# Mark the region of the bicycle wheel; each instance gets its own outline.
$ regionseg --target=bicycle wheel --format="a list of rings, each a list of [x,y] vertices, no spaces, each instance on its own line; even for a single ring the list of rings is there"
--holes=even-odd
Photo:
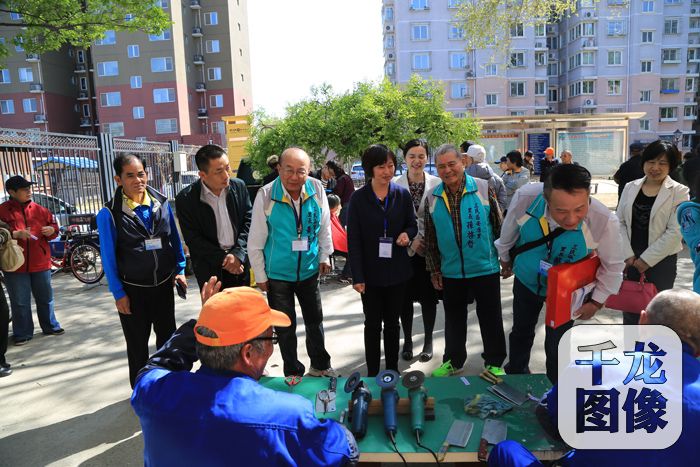
[[[70,268],[75,277],[80,281],[87,284],[92,284],[100,281],[104,274],[99,247],[89,243],[84,243],[76,246],[72,251],[70,258]]]

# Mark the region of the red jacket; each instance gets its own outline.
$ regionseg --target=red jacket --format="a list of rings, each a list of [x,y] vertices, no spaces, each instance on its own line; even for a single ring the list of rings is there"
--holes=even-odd
[[[0,219],[9,225],[12,232],[29,228],[31,233],[38,239],[17,239],[18,244],[24,249],[25,262],[16,272],[21,273],[40,272],[50,269],[50,247],[48,241],[58,236],[58,225],[52,213],[44,207],[32,201],[24,205],[13,199],[0,204]],[[52,235],[47,237],[41,234],[41,227],[50,226],[55,230]]]
[[[331,212],[331,229],[334,251],[335,252],[348,253],[347,238],[347,233],[345,229],[338,218],[338,216]]]

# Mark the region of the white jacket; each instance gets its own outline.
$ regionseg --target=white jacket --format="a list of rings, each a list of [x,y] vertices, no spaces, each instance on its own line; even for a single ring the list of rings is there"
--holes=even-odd
[[[689,199],[689,189],[685,186],[674,181],[671,177],[667,176],[654,202],[650,215],[648,247],[640,256],[643,261],[652,267],[668,256],[678,253],[682,248],[680,228],[676,218],[676,210],[679,204]],[[633,204],[647,177],[643,177],[626,184],[621,196],[616,213],[619,219],[623,250],[625,259],[635,256],[631,246]]]
[[[427,195],[435,189],[442,182],[440,178],[424,172],[425,176],[425,186],[419,207],[416,213],[418,228],[418,233],[415,238],[424,239],[424,234],[425,223],[424,220],[425,202]],[[409,190],[408,175],[409,174],[405,173],[399,176],[393,178],[393,182]],[[408,250],[409,256],[412,256],[415,252],[410,248]]]

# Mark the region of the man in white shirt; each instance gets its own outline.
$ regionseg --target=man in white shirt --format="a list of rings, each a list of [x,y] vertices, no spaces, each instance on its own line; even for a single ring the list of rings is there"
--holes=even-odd
[[[306,368],[297,358],[296,315],[294,296],[298,299],[305,325],[307,351],[311,361],[309,376],[335,376],[324,342],[323,318],[319,284],[319,274],[326,274],[330,269],[329,257],[333,250],[330,223],[330,213],[325,192],[320,181],[309,177],[310,157],[301,149],[292,147],[285,150],[279,158],[279,177],[259,190],[254,204],[248,248],[251,263],[258,286],[267,293],[270,306],[287,314],[292,322],[290,327],[277,329],[285,376],[305,374]]]
[[[601,263],[596,275],[596,285],[590,300],[576,312],[578,319],[590,319],[604,304],[608,296],[617,293],[622,281],[624,262],[618,218],[605,206],[590,196],[591,174],[582,165],[562,164],[552,168],[549,176],[544,183],[533,183],[522,187],[514,194],[501,230],[501,236],[495,243],[500,258],[503,278],[515,275],[513,290],[513,326],[509,339],[509,361],[505,368],[508,374],[530,373],[528,366],[538,318],[547,294],[547,270],[552,265],[577,262],[595,250]],[[545,347],[547,374],[552,383],[557,380],[557,351],[560,338],[574,323],[570,322],[555,329],[546,327]]]

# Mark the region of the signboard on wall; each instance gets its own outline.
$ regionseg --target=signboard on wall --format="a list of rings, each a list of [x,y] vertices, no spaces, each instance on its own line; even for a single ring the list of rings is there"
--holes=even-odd
[[[526,145],[527,149],[533,153],[533,161],[535,174],[540,174],[540,162],[543,157],[544,159],[544,151],[546,148],[551,146],[551,136],[549,132],[544,132],[540,133],[527,133],[527,143]]]
[[[247,154],[245,147],[250,135],[250,126],[247,115],[240,116],[222,117],[222,119],[225,123],[227,145],[227,149],[232,175],[237,176],[238,169],[241,161]]]
[[[490,133],[481,135],[481,142],[486,150],[486,162],[491,163],[496,163],[509,152],[521,148],[519,133]]]
[[[590,131],[579,131],[575,132],[561,131],[557,132],[557,150],[559,154],[565,149],[572,153],[574,161],[584,166],[595,176],[610,176],[614,174],[624,159],[625,151],[625,139],[624,130]]]

